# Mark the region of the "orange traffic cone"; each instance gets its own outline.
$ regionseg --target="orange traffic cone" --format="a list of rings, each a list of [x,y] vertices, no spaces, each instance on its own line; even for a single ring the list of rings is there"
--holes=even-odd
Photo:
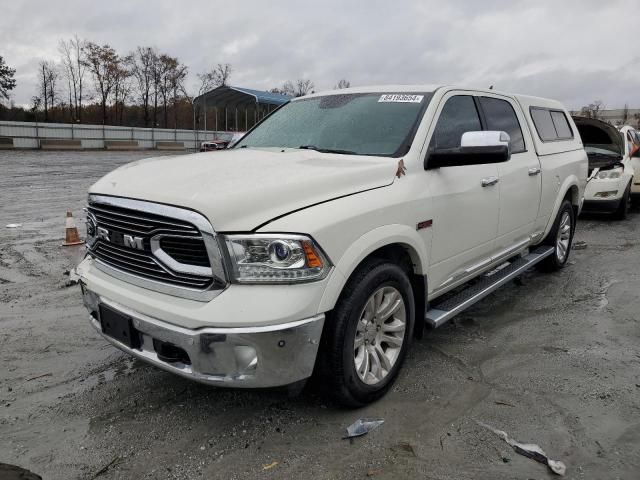
[[[66,216],[66,239],[62,246],[70,246],[79,245],[84,243],[84,241],[80,239],[78,231],[76,227],[74,219],[71,211],[67,211]]]

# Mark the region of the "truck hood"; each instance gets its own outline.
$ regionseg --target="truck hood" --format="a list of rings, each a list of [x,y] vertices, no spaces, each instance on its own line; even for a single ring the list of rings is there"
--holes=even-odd
[[[397,170],[397,159],[385,157],[357,156],[320,153],[312,150],[243,148],[214,152],[153,158],[136,161],[118,168],[101,179],[90,188],[91,193],[145,200],[193,209],[205,215],[217,231],[249,231],[275,218],[306,207],[340,197],[392,184]]]

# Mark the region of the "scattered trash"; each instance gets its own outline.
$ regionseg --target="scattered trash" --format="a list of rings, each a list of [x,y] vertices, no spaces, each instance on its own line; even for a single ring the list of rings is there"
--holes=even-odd
[[[379,419],[363,418],[357,420],[351,425],[347,429],[347,434],[344,439],[356,437],[366,434],[375,429],[384,423],[384,419]]]
[[[493,432],[511,446],[517,453],[530,458],[540,463],[547,465],[552,472],[561,476],[564,476],[566,472],[566,467],[563,462],[549,459],[541,447],[535,444],[523,444],[509,437],[506,432],[499,430],[481,422],[476,422],[481,426]]]
[[[403,442],[399,442],[399,443],[392,447],[392,450],[400,452],[405,452],[415,457],[417,457],[416,451],[411,443],[404,441]]]
[[[587,243],[584,241],[579,241],[574,243],[572,248],[575,250],[582,250],[587,248]]]
[[[13,224],[8,224],[7,223],[6,228],[18,228],[22,227],[22,224],[20,223],[11,223]]]
[[[263,465],[263,470],[268,470],[273,468],[277,466],[280,463],[277,461],[273,461],[272,463]]]
[[[107,472],[112,466],[116,466],[118,464],[122,462],[122,458],[115,456],[109,463],[103,467],[90,478],[94,479],[103,474]]]
[[[42,477],[21,467],[16,466],[8,464],[0,463],[0,478],[4,480],[42,480]]]
[[[48,373],[44,374],[27,378],[24,380],[29,381],[30,381],[41,378],[45,377],[52,376],[52,373]]]

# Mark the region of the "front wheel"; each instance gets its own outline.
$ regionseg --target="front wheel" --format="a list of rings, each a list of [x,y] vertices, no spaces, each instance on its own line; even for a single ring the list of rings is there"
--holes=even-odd
[[[631,181],[625,190],[625,191],[618,207],[614,213],[614,219],[619,220],[625,220],[629,211],[631,207]]]
[[[574,231],[575,231],[575,216],[572,204],[568,200],[564,200],[560,208],[552,228],[548,235],[542,243],[546,245],[554,246],[554,252],[538,264],[539,268],[544,271],[555,271],[561,269],[566,265],[571,249]]]
[[[327,319],[320,356],[323,364],[323,375],[330,388],[329,393],[338,403],[351,407],[359,407],[376,400],[385,394],[397,376],[412,338],[414,321],[414,297],[408,276],[399,266],[382,260],[374,260],[365,264],[352,276],[344,290],[338,303]]]

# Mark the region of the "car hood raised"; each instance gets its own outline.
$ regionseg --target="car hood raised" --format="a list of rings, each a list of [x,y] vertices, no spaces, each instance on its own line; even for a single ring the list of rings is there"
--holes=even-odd
[[[618,163],[623,157],[625,153],[624,137],[615,127],[601,120],[590,118],[575,116],[573,118],[581,137],[586,152],[589,158],[589,169],[606,167]]]
[[[245,148],[209,153],[160,157],[136,161],[118,168],[101,179],[90,188],[91,193],[138,199],[190,208],[207,216],[216,231],[249,231],[275,218],[311,205],[393,183],[398,163],[394,158],[329,154],[309,150],[287,149],[257,149]]]

